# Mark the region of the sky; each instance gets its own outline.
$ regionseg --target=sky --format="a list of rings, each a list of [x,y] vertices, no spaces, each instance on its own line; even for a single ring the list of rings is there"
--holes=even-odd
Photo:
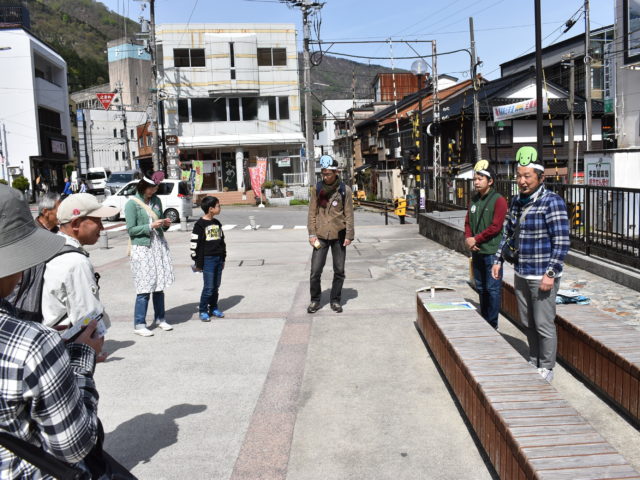
[[[470,47],[469,18],[473,16],[477,57],[483,62],[478,71],[486,78],[493,79],[500,77],[499,64],[535,50],[534,0],[326,0],[320,12],[320,39],[325,42],[336,41],[385,41],[392,38],[392,43],[335,45],[328,51],[382,59],[352,59],[357,61],[391,67],[410,69],[415,59],[400,59],[400,57],[432,54],[430,43],[411,44],[417,53],[401,40],[435,40],[438,53]],[[302,23],[300,9],[291,8],[277,0],[156,0],[156,23],[294,23],[298,31],[299,50],[302,49]],[[584,33],[583,0],[541,0],[543,46]],[[437,69],[439,74],[447,73],[463,80],[469,77],[470,56],[465,51],[437,57]],[[613,24],[615,0],[590,0],[591,29]],[[142,4],[141,0],[100,0],[110,9],[138,21]],[[563,33],[565,22],[572,17],[580,19],[568,33]],[[431,59],[426,57],[427,64],[431,66]],[[148,9],[142,14],[148,18]]]

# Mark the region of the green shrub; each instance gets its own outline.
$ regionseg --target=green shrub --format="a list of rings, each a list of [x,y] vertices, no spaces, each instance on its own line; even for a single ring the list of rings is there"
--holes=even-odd
[[[0,184],[8,185],[8,181],[4,179],[0,179]]]
[[[289,205],[293,206],[298,205],[308,205],[310,201],[306,200],[296,199],[291,199]]]
[[[261,185],[262,189],[272,189],[274,185],[274,182],[269,180],[266,181]]]
[[[375,201],[377,200],[377,196],[375,194],[371,193],[367,193],[366,200],[369,201]]]
[[[286,185],[284,181],[280,180],[275,180],[274,183],[276,187],[282,188],[286,187]]]
[[[23,192],[27,191],[29,188],[29,181],[26,177],[22,176],[19,176],[14,179],[12,183],[12,187],[19,190]]]

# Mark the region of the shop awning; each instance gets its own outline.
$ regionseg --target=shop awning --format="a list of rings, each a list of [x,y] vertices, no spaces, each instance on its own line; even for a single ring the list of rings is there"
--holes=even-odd
[[[235,134],[227,135],[195,136],[191,137],[179,136],[179,148],[200,148],[246,146],[269,145],[298,144],[305,144],[305,137],[300,133],[267,133],[263,134]]]

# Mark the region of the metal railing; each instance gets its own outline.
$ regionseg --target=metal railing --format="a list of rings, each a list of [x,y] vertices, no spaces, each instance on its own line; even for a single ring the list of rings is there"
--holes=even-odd
[[[283,173],[283,179],[286,185],[305,185],[307,182],[307,173]]]
[[[636,268],[640,268],[640,189],[578,185],[545,182],[546,187],[563,197],[567,206],[570,225],[571,248],[587,255],[604,258]],[[474,192],[472,179],[461,179],[438,178],[438,199],[427,201],[427,211],[442,210],[458,210],[468,208],[470,199]],[[513,181],[505,180],[497,180],[495,189],[510,202],[512,197],[518,194],[517,184]]]

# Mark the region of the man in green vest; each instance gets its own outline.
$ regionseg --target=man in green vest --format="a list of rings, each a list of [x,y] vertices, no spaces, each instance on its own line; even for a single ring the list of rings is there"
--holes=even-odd
[[[501,299],[501,285],[502,271],[498,279],[494,279],[491,272],[495,255],[500,243],[504,221],[507,210],[507,201],[494,190],[495,173],[486,160],[479,160],[474,167],[474,187],[476,192],[471,199],[465,220],[465,243],[472,255],[472,264],[476,288],[479,294],[481,315],[492,327],[497,328]]]

